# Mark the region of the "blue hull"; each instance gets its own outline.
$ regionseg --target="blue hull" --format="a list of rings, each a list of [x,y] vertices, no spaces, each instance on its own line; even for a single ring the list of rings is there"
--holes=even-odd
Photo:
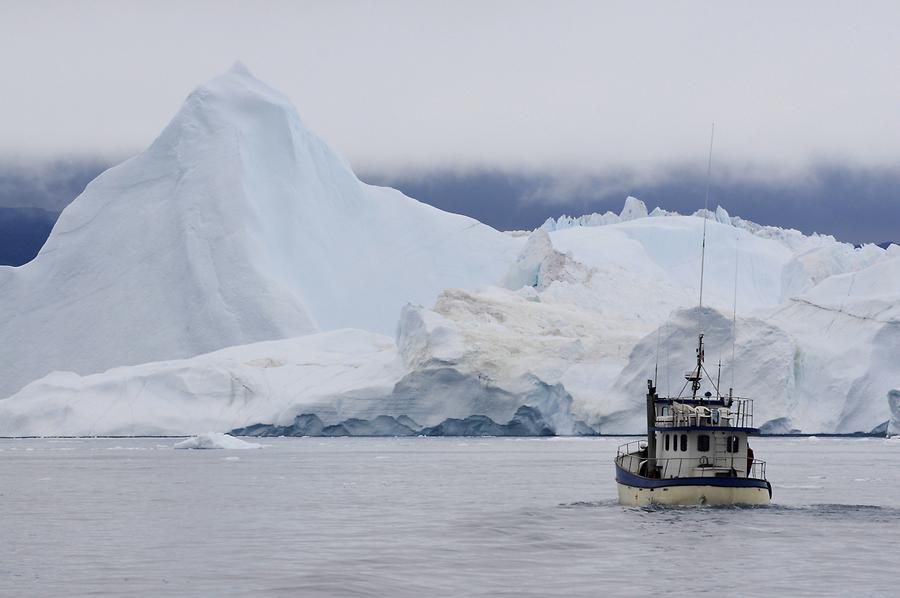
[[[655,479],[648,478],[631,473],[616,464],[616,481],[622,484],[638,488],[655,489],[682,486],[704,486],[728,488],[763,488],[767,490],[770,499],[772,495],[771,484],[766,480],[735,477],[702,477]]]

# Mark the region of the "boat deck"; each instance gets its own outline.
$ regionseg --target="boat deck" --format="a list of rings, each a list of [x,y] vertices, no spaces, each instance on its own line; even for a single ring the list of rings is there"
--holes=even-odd
[[[694,457],[655,458],[650,465],[644,441],[633,441],[619,447],[616,459],[616,466],[629,473],[650,479],[697,478],[718,478],[735,477],[766,480],[766,462],[758,459],[739,458],[733,455],[717,455]],[[659,473],[658,477],[646,477],[647,466],[657,466]]]

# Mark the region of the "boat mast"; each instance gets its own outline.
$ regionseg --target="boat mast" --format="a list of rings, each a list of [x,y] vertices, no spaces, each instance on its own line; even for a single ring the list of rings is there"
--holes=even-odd
[[[646,451],[647,461],[645,473],[646,477],[658,477],[657,466],[656,467],[657,447],[656,432],[654,429],[656,425],[656,401],[658,397],[656,387],[653,380],[648,380],[647,385],[646,405],[647,421],[647,446]]]
[[[690,374],[687,378],[691,383],[692,393],[692,399],[696,400],[698,392],[701,386],[700,381],[702,377],[704,354],[703,341],[704,334],[701,331],[698,336],[698,347],[696,351],[697,360],[695,369]]]
[[[729,400],[733,394],[735,375],[735,360],[736,338],[736,314],[737,294],[739,253],[738,249],[739,235],[735,241],[735,266],[733,307],[732,330],[732,344],[731,367],[731,384],[729,390]]]
[[[714,121],[711,126],[710,144],[709,148],[705,198],[704,207],[704,213],[703,230],[701,252],[701,263],[698,318],[698,337],[697,360],[696,368],[692,374],[688,379],[691,383],[692,389],[692,399],[696,399],[700,386],[701,372],[704,370],[702,366],[704,357],[702,322],[703,290],[705,263],[706,229],[707,225],[710,188],[711,168],[715,127]]]
[[[722,396],[719,390],[721,383],[721,367],[722,363],[721,358],[721,353],[720,355],[718,365],[718,369],[716,387],[716,398],[717,400]]]
[[[710,145],[709,150],[704,209],[704,217],[701,256],[701,266],[699,296],[699,306],[702,311],[703,290],[705,263],[706,227],[709,212],[708,208],[709,204],[711,165],[715,126],[713,121],[711,128]]]

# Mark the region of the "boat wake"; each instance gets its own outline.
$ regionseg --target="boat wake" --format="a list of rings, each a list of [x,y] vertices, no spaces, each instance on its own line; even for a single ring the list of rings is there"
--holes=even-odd
[[[615,499],[597,501],[579,501],[558,504],[558,508],[565,509],[600,508],[614,508],[626,512],[654,513],[659,512],[687,512],[712,513],[725,511],[744,512],[762,512],[777,515],[808,515],[827,518],[858,518],[874,521],[883,520],[893,522],[900,520],[900,507],[863,504],[822,503],[801,505],[770,504],[756,505],[741,504],[708,506],[696,505],[666,505],[658,504],[636,507],[620,505]]]
[[[619,505],[617,500],[611,499],[610,500],[598,501],[578,501],[571,503],[562,503],[558,505],[559,508],[568,509],[588,508],[609,507],[618,507]]]

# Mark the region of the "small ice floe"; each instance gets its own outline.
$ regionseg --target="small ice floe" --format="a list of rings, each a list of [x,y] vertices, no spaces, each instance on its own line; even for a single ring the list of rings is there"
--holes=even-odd
[[[176,443],[173,448],[178,449],[256,449],[261,448],[261,444],[247,442],[238,438],[223,433],[211,432],[198,435]]]

